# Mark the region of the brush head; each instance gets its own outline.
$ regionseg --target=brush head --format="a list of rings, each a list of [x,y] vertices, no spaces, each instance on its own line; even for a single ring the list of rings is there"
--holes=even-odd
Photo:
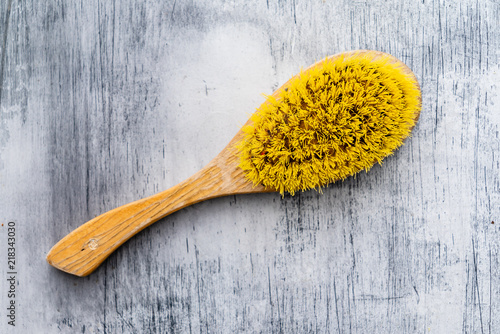
[[[421,101],[419,85],[414,75],[405,65],[389,55],[378,52],[353,52],[325,59],[294,77],[257,109],[243,129],[244,136],[236,145],[240,158],[239,167],[244,170],[246,177],[254,183],[279,191],[282,195],[287,192],[294,196],[295,191],[321,187],[335,181],[343,179],[362,170],[369,170],[372,165],[392,153],[408,137],[418,118]]]

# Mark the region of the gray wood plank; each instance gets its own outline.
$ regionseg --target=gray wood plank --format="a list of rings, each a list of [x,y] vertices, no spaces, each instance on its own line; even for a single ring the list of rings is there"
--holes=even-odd
[[[0,322],[1,333],[182,333],[186,332],[453,333],[499,333],[500,321],[495,315],[500,306],[500,217],[500,131],[499,96],[500,6],[494,1],[299,1],[49,1],[7,0],[0,2],[0,204],[1,309],[8,308],[6,223],[16,222],[18,274],[16,328],[8,325],[5,314]],[[405,146],[370,171],[325,188],[322,194],[312,191],[282,198],[279,194],[248,195],[215,199],[182,210],[153,225],[125,244],[91,275],[80,279],[60,272],[45,263],[45,254],[55,242],[88,219],[122,204],[164,190],[196,172],[223,148],[264,98],[302,68],[327,55],[351,49],[374,49],[394,54],[415,71],[423,91],[423,107],[420,121]]]

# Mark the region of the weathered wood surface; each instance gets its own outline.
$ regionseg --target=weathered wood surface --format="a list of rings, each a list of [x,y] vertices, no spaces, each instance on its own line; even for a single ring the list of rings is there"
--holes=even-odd
[[[16,221],[18,274],[16,328],[8,327],[4,310],[0,314],[0,333],[295,332],[370,333],[500,333],[500,325],[500,137],[500,7],[497,1],[222,1],[43,1],[1,0],[0,9],[0,222]],[[420,80],[424,104],[419,122],[405,146],[372,170],[326,188],[322,194],[312,191],[282,198],[277,194],[242,195],[211,200],[179,211],[147,229],[122,246],[97,271],[85,278],[72,277],[47,265],[45,253],[64,235],[104,211],[165,189],[185,179],[207,164],[225,145],[264,98],[296,72],[327,55],[351,49],[373,49],[390,53],[407,63]],[[6,226],[0,236],[0,309],[7,309]]]

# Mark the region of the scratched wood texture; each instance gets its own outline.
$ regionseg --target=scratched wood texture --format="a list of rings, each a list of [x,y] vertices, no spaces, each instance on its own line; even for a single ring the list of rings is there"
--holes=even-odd
[[[6,311],[0,312],[0,333],[500,333],[500,88],[500,6],[498,1],[397,1],[264,0],[254,1],[54,1],[0,0],[0,222],[15,221],[17,228],[16,256],[18,273],[16,327],[7,326]],[[105,211],[169,187],[193,174],[217,154],[267,95],[302,68],[328,55],[351,49],[373,49],[387,52],[403,60],[418,76],[424,97],[420,121],[405,146],[372,170],[328,187],[321,193],[310,191],[282,198],[276,193],[214,199],[185,209],[162,220],[126,243],[89,277],[77,278],[58,271],[45,263],[45,255],[54,243],[79,225]],[[0,311],[7,307],[6,230],[3,226],[0,243]]]

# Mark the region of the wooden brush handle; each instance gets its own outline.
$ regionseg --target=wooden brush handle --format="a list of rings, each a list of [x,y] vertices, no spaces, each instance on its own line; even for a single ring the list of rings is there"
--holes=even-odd
[[[96,269],[108,256],[122,244],[143,229],[169,214],[192,204],[211,198],[232,194],[269,191],[261,186],[253,187],[251,183],[245,179],[242,170],[237,167],[237,158],[228,145],[211,163],[190,178],[167,190],[157,194],[122,206],[102,214],[79,227],[57,243],[48,253],[47,260],[51,265],[63,271],[79,276],[86,276]]]

